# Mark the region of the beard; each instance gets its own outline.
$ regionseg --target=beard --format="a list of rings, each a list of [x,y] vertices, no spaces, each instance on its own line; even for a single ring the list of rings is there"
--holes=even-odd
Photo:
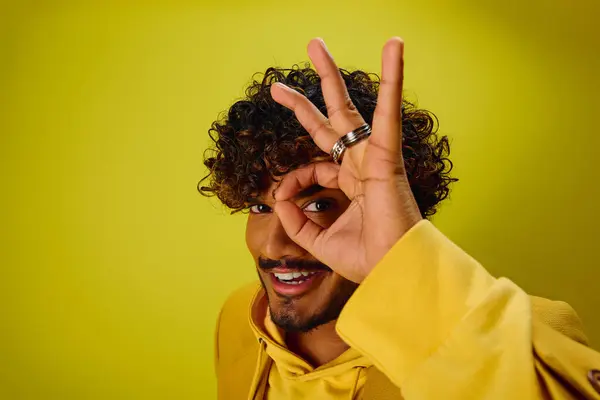
[[[315,305],[315,309],[301,314],[298,309],[300,298],[284,296],[276,293],[272,296],[267,289],[261,275],[259,274],[260,281],[267,296],[270,312],[271,319],[274,324],[287,332],[305,333],[325,324],[337,319],[345,305],[357,288],[358,284],[349,280],[342,278],[333,290],[325,296],[317,296],[317,300],[325,299],[325,304],[319,305]],[[277,306],[273,306],[276,301]]]

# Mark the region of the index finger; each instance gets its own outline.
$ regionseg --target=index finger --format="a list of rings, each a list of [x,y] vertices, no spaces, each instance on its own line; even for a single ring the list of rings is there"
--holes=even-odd
[[[274,207],[275,212],[278,216],[285,231],[292,240],[317,257],[316,250],[325,230],[306,216],[304,212],[292,201],[288,201],[303,190],[315,185],[319,185],[328,188],[338,188],[338,178],[339,166],[329,162],[321,162],[311,164],[288,173],[282,181],[276,191],[275,195],[276,203]]]
[[[338,181],[339,165],[328,162],[316,162],[289,172],[283,179],[279,185],[275,190],[275,201],[285,201],[291,199],[303,190],[315,185],[319,185],[326,188],[339,189]]]

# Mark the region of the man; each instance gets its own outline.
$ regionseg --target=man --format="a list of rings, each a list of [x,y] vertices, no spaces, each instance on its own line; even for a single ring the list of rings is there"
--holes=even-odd
[[[528,296],[518,286],[504,278],[497,279],[434,228],[427,218],[447,195],[451,183],[448,138],[436,136],[432,116],[402,100],[403,41],[393,37],[383,48],[381,82],[365,73],[339,70],[321,39],[312,40],[307,51],[316,69],[268,70],[261,82],[254,82],[247,91],[247,98],[234,104],[225,118],[214,123],[210,133],[216,146],[204,162],[209,169],[210,185],[199,188],[203,194],[215,195],[234,211],[248,210],[246,242],[256,262],[261,284],[239,290],[225,303],[218,321],[215,352],[219,399],[469,399],[600,398],[600,354],[588,348],[577,316],[567,304]]]

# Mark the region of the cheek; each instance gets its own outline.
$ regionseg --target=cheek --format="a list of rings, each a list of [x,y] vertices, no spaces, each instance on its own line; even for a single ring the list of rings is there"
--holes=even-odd
[[[246,244],[248,249],[255,259],[258,257],[260,251],[261,245],[261,235],[259,234],[260,230],[260,225],[256,219],[249,215],[247,221],[245,234],[245,238]]]

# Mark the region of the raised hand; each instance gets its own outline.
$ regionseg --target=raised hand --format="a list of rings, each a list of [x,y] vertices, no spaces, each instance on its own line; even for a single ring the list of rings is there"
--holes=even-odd
[[[355,282],[361,282],[404,233],[422,219],[409,185],[402,156],[402,118],[401,114],[403,75],[403,41],[399,37],[388,40],[383,49],[381,80],[377,105],[374,115],[371,137],[345,150],[341,166],[331,162],[314,163],[291,172],[284,177],[276,192],[275,210],[289,237],[339,274]],[[327,107],[328,119],[303,95],[280,83],[274,84],[270,90],[274,100],[293,111],[299,121],[322,150],[329,153],[337,139],[366,123],[353,105],[338,68],[321,39],[313,39],[308,46],[308,53],[321,79],[322,89]],[[324,229],[309,219],[298,206],[289,200],[303,189],[316,184],[329,188],[340,188],[351,201],[350,207],[328,228]]]

